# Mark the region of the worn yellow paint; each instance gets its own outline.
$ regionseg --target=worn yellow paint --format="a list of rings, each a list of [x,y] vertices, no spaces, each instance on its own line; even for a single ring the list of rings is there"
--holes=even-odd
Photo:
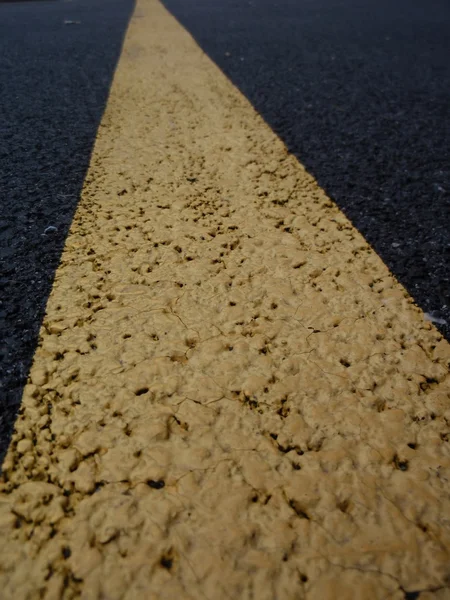
[[[306,600],[404,598],[404,591],[428,590],[421,598],[449,598],[449,345],[422,315],[376,254],[240,94],[157,0],[139,0],[129,29],[79,205],[56,277],[13,440],[5,461],[0,496],[0,588],[4,599],[209,599]]]

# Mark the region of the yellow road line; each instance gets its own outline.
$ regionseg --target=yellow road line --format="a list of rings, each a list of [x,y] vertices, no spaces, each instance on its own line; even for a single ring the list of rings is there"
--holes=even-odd
[[[96,144],[82,196],[55,281],[15,433],[4,464],[0,500],[0,582],[3,599],[251,599],[404,598],[404,590],[436,590],[425,597],[448,598],[449,568],[449,347],[354,228],[240,94],[156,0],[139,0],[130,26]]]

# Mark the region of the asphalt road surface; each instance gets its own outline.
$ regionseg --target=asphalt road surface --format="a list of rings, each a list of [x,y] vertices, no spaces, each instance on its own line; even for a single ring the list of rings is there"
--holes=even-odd
[[[0,286],[1,290],[0,319],[0,458],[6,448],[36,345],[38,334],[54,275],[80,193],[98,127],[108,95],[109,88],[133,4],[132,0],[92,1],[78,0],[74,2],[0,2]]]
[[[388,0],[249,0],[197,1],[164,0],[165,5],[247,98],[365,237],[424,311],[448,323],[441,323],[441,330],[448,338],[450,330],[450,62],[450,4],[445,0],[402,0],[393,3]]]
[[[443,0],[358,3],[350,0],[267,1],[250,2],[198,0],[194,3],[166,0],[165,4],[249,100],[361,232],[424,311],[437,318],[436,324],[448,338],[450,318],[449,284],[450,179],[449,175],[450,5]],[[9,2],[0,4],[0,108],[1,122],[0,223],[2,303],[0,309],[2,339],[1,356],[0,445],[4,450],[37,341],[38,332],[55,271],[78,198],[133,2],[125,0],[79,2]]]
[[[2,443],[5,447],[20,404],[0,476],[0,594],[3,600],[65,599],[158,600],[188,599],[331,600],[346,598],[441,600],[448,599],[450,539],[449,454],[450,345],[429,319],[447,319],[445,173],[445,10],[428,3],[429,14],[409,4],[361,9],[348,3],[210,4],[173,4],[186,28],[157,0],[127,2],[73,0],[65,3],[0,4],[2,145],[3,316],[5,320]],[[414,294],[427,291],[420,309],[395,276]],[[360,228],[352,225],[330,194]]]

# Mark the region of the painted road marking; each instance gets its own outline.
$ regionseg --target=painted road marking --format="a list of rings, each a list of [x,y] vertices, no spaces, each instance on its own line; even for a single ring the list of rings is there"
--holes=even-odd
[[[129,29],[79,205],[56,278],[13,440],[4,463],[0,503],[2,535],[0,582],[6,598],[259,598],[404,598],[404,591],[438,590],[442,598],[448,584],[448,391],[449,347],[390,274],[383,263],[241,95],[156,0],[140,0]]]

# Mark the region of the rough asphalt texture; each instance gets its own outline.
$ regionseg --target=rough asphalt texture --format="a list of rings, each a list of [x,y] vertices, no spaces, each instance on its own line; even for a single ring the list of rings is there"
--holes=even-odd
[[[166,6],[241,91],[351,220],[425,312],[447,321],[447,326],[438,326],[448,339],[450,330],[450,278],[448,269],[450,244],[450,102],[450,4],[445,0],[403,0],[393,3],[388,0],[304,0],[210,1],[163,0]]]
[[[450,587],[450,404],[450,345],[429,322],[369,245],[242,95],[157,0],[137,0],[72,225],[55,277],[30,374],[0,479],[0,599],[6,600],[449,600]]]
[[[356,225],[421,307],[450,322],[448,259],[449,204],[448,95],[450,77],[448,28],[450,20],[450,6],[443,0],[389,3],[385,0],[358,5],[355,1],[311,0],[300,3],[293,0],[242,3],[235,0],[186,2],[166,0],[166,5],[252,103]],[[132,0],[77,2],[0,3],[0,247],[1,273],[0,458],[7,445],[31,361],[50,288],[76,204],[132,5]],[[58,228],[43,235],[48,225]],[[449,326],[440,329],[449,337]],[[64,24],[65,19],[82,23]]]
[[[54,275],[79,196],[99,122],[107,99],[109,88],[130,14],[134,4],[132,0],[113,0],[107,3],[97,0],[79,0],[72,2],[0,3],[0,284],[1,292],[0,319],[0,462],[7,446],[36,344],[38,334]],[[44,233],[49,226],[57,229]]]

